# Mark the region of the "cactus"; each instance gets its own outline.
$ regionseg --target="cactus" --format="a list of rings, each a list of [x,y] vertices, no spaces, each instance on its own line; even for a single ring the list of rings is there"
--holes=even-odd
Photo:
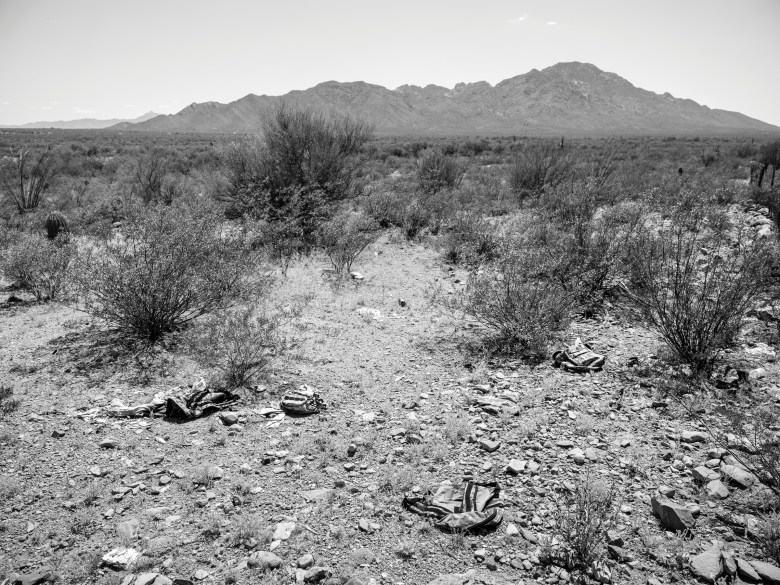
[[[66,233],[69,231],[67,219],[59,212],[55,211],[48,214],[45,221],[45,225],[47,233],[47,237],[51,240],[56,239],[58,235]]]

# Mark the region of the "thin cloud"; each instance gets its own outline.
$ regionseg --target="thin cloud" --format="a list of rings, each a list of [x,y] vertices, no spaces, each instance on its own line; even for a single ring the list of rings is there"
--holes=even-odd
[[[124,107],[127,108],[134,108],[136,107],[135,104],[125,104]]]
[[[549,21],[545,23],[547,27],[548,26],[554,26],[558,24],[558,22],[554,21]]]
[[[514,22],[522,22],[527,20],[528,18],[528,14],[523,14],[523,15],[518,17],[514,19],[511,20]]]
[[[53,106],[43,106],[39,109],[46,110],[52,110],[53,108]]]
[[[1,102],[0,101],[0,105],[11,105],[11,102],[5,101]]]
[[[73,108],[76,113],[83,114],[92,114],[97,113],[95,110],[76,108],[75,107]]]
[[[170,108],[171,106],[167,104],[159,104],[155,107],[162,109]]]
[[[49,104],[57,105],[61,103],[60,101],[54,100],[49,100]]]

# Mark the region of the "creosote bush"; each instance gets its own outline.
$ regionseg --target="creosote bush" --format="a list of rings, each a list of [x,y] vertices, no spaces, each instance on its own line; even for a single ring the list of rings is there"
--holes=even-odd
[[[645,225],[630,242],[627,248],[627,295],[642,319],[662,336],[676,356],[689,365],[695,374],[703,373],[711,366],[721,350],[729,346],[739,331],[742,319],[755,301],[767,288],[772,263],[767,261],[774,253],[770,245],[760,240],[752,240],[742,233],[732,237],[727,229],[713,228],[705,221],[706,214],[693,209],[690,214],[655,232]]]
[[[587,473],[575,486],[574,491],[564,497],[564,501],[555,509],[554,518],[558,534],[574,566],[587,570],[596,562],[603,558],[605,551],[605,532],[614,527],[616,520],[615,502],[617,494],[615,486],[596,480]]]
[[[546,189],[557,186],[573,175],[576,160],[568,149],[560,146],[556,141],[548,140],[537,140],[524,145],[521,151],[516,155],[510,176],[510,183],[512,190],[520,196],[529,195],[535,196],[543,193]]]
[[[223,152],[223,166],[226,173],[227,183],[220,196],[229,201],[238,213],[273,222],[294,222],[304,244],[311,244],[315,233],[321,222],[330,216],[332,204],[357,195],[361,190],[359,175],[364,162],[362,147],[372,138],[373,130],[367,123],[347,117],[329,117],[315,110],[298,108],[282,101],[267,113],[263,119],[260,137],[229,145]]]
[[[460,185],[465,171],[465,166],[455,159],[442,153],[433,151],[424,153],[417,161],[417,173],[420,189],[427,194],[432,195],[444,190],[452,190]]]
[[[77,286],[81,293],[80,308],[130,334],[155,342],[163,335],[201,316],[227,307],[248,290],[246,277],[251,267],[251,259],[241,237],[225,226],[220,213],[205,201],[197,199],[189,202],[178,202],[170,206],[158,205],[133,209],[122,230],[112,239],[86,250],[81,254],[76,276]]]
[[[226,310],[207,317],[188,334],[189,345],[201,360],[217,369],[221,374],[223,384],[230,389],[248,387],[279,358],[294,345],[286,327],[300,316],[300,307],[274,308],[262,301],[255,305]]]
[[[0,270],[22,289],[35,295],[37,300],[54,300],[58,298],[66,284],[76,252],[75,245],[69,242],[66,234],[62,234],[52,241],[37,233],[20,233],[0,258]]]
[[[500,352],[516,352],[533,359],[541,359],[547,355],[549,343],[570,323],[573,304],[573,298],[555,282],[538,274],[540,257],[531,251],[508,246],[504,248],[498,260],[490,266],[472,270],[465,290],[459,294],[438,298],[439,304],[473,318],[492,332],[492,336],[486,340],[490,348]]]
[[[328,257],[339,279],[351,271],[354,262],[363,251],[376,240],[379,234],[378,224],[358,212],[347,212],[335,216],[321,226],[318,231],[318,244]]]

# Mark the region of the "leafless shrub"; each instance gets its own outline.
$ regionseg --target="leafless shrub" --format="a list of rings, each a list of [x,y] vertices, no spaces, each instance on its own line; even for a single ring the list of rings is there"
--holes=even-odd
[[[417,162],[417,173],[420,190],[429,195],[433,195],[443,190],[452,190],[461,184],[466,168],[457,160],[440,152],[431,151],[423,153]]]
[[[328,257],[339,279],[351,271],[353,263],[363,251],[377,239],[379,233],[377,224],[360,213],[354,212],[338,214],[322,225],[318,231],[318,243]]]
[[[208,206],[191,202],[187,205],[153,206],[135,210],[124,226],[122,235],[82,254],[75,272],[77,285],[81,293],[81,308],[127,332],[154,342],[164,334],[201,316],[229,306],[245,289],[245,277],[250,267],[250,258],[240,237],[227,231],[215,210]]]
[[[207,317],[204,322],[192,329],[188,335],[188,342],[193,351],[204,363],[213,365],[220,371],[224,384],[229,388],[249,387],[270,365],[292,347],[293,341],[286,333],[286,327],[300,315],[300,308],[273,308],[265,300],[253,306],[225,310]]]
[[[4,385],[0,385],[0,420],[2,420],[8,415],[17,410],[20,404],[20,400],[13,398],[13,389]]]
[[[515,352],[536,359],[546,356],[549,342],[570,323],[573,298],[555,282],[540,275],[540,265],[542,258],[531,250],[508,247],[494,265],[472,271],[465,290],[454,295],[440,296],[434,299],[445,307],[470,317],[490,329],[495,335],[486,341],[494,350]]]
[[[515,158],[510,177],[510,184],[514,192],[520,195],[538,195],[548,188],[557,186],[572,176],[575,165],[575,160],[572,154],[568,149],[560,147],[555,141],[547,140],[537,140],[526,145]]]
[[[615,485],[597,481],[588,474],[577,483],[573,492],[565,496],[563,501],[555,508],[554,519],[558,534],[567,552],[571,554],[574,566],[586,569],[590,568],[594,562],[601,560],[605,553],[605,533],[616,524],[614,505],[617,494]]]
[[[17,156],[12,152],[0,167],[0,185],[6,197],[12,201],[16,207],[19,214],[24,214],[36,210],[55,173],[54,161],[51,149],[48,148],[36,156],[30,151],[21,148]]]
[[[741,233],[733,243],[725,231],[707,229],[703,215],[687,217],[687,225],[677,221],[655,233],[647,227],[639,231],[627,247],[628,296],[644,321],[662,336],[674,353],[697,373],[703,372],[712,365],[720,351],[730,344],[739,330],[742,319],[758,296],[767,289],[772,253],[769,245],[761,241],[753,241]]]

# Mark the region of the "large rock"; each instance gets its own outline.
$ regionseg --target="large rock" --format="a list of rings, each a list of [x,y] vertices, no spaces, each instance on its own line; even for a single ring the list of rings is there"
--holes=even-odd
[[[257,551],[250,556],[247,562],[248,566],[252,568],[260,568],[261,570],[276,569],[282,566],[283,560],[274,553],[266,551]]]
[[[42,569],[34,573],[23,575],[11,575],[10,580],[10,585],[41,585],[45,583],[55,582],[56,577],[52,570],[47,567],[43,567]]]
[[[125,570],[141,556],[137,550],[131,548],[119,547],[105,554],[102,558],[103,563],[113,568]]]
[[[683,506],[665,497],[652,497],[651,502],[653,512],[659,519],[663,527],[669,530],[676,531],[682,531],[688,529],[692,529],[695,525],[695,520],[690,510]]]
[[[274,532],[272,538],[274,540],[286,540],[289,538],[296,527],[296,522],[287,521],[285,522],[281,522],[277,524]]]
[[[735,465],[721,465],[721,471],[728,480],[733,483],[744,489],[750,488],[755,483],[755,477],[750,473]]]
[[[683,431],[680,436],[680,440],[685,443],[706,442],[707,435],[703,432],[697,431]]]
[[[760,582],[761,578],[759,575],[749,562],[745,560],[740,558],[736,558],[737,572],[739,577],[749,582]]]
[[[720,479],[720,474],[716,471],[705,466],[700,466],[692,469],[692,474],[695,480],[701,483],[708,483],[708,482]]]
[[[762,579],[765,585],[780,585],[780,568],[764,561],[753,560],[749,562]]]
[[[708,495],[715,498],[724,499],[728,497],[730,493],[726,485],[718,479],[708,482],[705,488]]]
[[[320,566],[315,566],[305,571],[303,579],[305,583],[317,583],[325,579],[330,576],[331,572],[329,568]]]
[[[721,550],[719,546],[714,546],[700,554],[695,556],[690,559],[690,570],[695,576],[702,580],[713,584],[723,572],[723,567],[721,563]]]

